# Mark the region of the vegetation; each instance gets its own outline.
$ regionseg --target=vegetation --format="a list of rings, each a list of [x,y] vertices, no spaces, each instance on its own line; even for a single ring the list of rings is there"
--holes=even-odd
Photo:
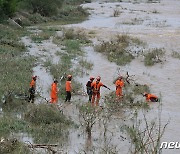
[[[161,107],[158,108],[158,113],[157,118],[156,118],[151,121],[150,122],[143,111],[143,118],[139,120],[137,112],[135,114],[133,120],[132,118],[133,124],[130,126],[125,126],[125,129],[129,136],[132,144],[131,149],[130,148],[131,153],[160,153],[162,152],[160,148],[161,139],[169,122],[168,122],[163,126],[161,122]]]
[[[16,139],[8,139],[4,138],[6,139],[3,138],[3,141],[0,142],[0,153],[5,154],[5,153],[12,154],[29,154],[30,152],[29,148],[25,144],[21,142]]]
[[[127,49],[131,46],[138,45],[143,45],[143,42],[139,40],[136,38],[131,38],[130,36],[126,35],[118,35],[115,41],[105,42],[104,42],[99,45],[95,46],[95,50],[98,52],[104,53],[108,58],[109,60],[118,64],[119,65],[126,65],[126,64],[131,62],[134,58],[133,52],[134,51],[130,52],[130,49]]]
[[[154,48],[156,49],[149,50],[149,52],[143,56],[145,57],[144,60],[144,64],[147,66],[152,66],[156,63],[158,63],[163,62],[162,58],[163,58],[165,54],[165,50],[162,48]]]
[[[80,117],[81,117],[82,123],[81,123],[85,128],[86,131],[88,135],[88,138],[91,138],[91,134],[94,123],[95,125],[96,120],[98,117],[100,113],[100,110],[97,110],[94,106],[93,108],[92,104],[88,103],[88,104],[83,105],[79,107]]]
[[[0,94],[0,98],[4,97],[7,100],[11,100],[12,94],[19,94],[23,93],[27,91],[29,86],[29,81],[31,78],[32,72],[32,68],[34,64],[35,59],[31,56],[27,56],[25,52],[26,52],[25,46],[21,43],[20,42],[20,37],[24,35],[26,33],[22,30],[16,29],[13,27],[0,25],[1,32],[0,33],[0,38],[1,42],[0,47],[0,66],[1,64],[0,73],[1,71],[0,78],[0,87],[1,85]]]
[[[125,81],[124,94],[122,98],[118,99],[116,98],[115,91],[105,96],[105,104],[107,105],[109,112],[117,113],[119,112],[123,109],[138,109],[142,108],[147,109],[149,108],[149,106],[143,97],[143,93],[146,92],[150,92],[149,87],[146,85],[142,85],[135,83],[137,84],[130,84]]]
[[[39,143],[55,143],[61,139],[63,139],[64,140],[60,142],[66,141],[67,135],[68,135],[66,130],[71,124],[72,126],[72,122],[67,119],[59,110],[56,106],[52,105],[41,104],[39,105],[35,105],[30,108],[25,115],[25,120],[29,122],[30,124],[29,123],[30,128],[28,129],[28,133],[32,134],[33,138],[34,138],[34,142]]]
[[[172,57],[175,58],[180,59],[180,53],[175,51],[172,52]]]

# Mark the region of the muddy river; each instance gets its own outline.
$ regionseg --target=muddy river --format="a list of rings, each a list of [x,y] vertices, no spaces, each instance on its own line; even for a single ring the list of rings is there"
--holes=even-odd
[[[95,31],[93,44],[96,44],[97,42],[109,40],[117,34],[127,34],[131,36],[139,38],[147,43],[147,48],[164,48],[166,51],[166,55],[164,63],[155,65],[151,67],[145,67],[141,58],[137,58],[129,64],[125,66],[118,67],[115,63],[109,62],[105,56],[99,53],[95,52],[92,46],[82,47],[86,54],[86,58],[94,64],[93,69],[90,73],[91,75],[96,76],[100,75],[102,78],[102,82],[113,90],[115,90],[113,83],[114,78],[117,76],[117,69],[120,68],[122,75],[127,71],[136,77],[137,82],[148,85],[153,93],[161,97],[162,101],[162,124],[165,124],[170,118],[170,122],[168,125],[164,135],[162,141],[170,142],[171,141],[180,142],[180,82],[180,60],[172,57],[171,55],[173,51],[180,52],[180,0],[161,0],[161,3],[142,3],[120,2],[109,3],[111,2],[96,1],[83,5],[84,8],[88,8],[91,15],[88,20],[79,24],[67,25],[64,27],[70,27],[76,29],[81,29],[85,31]],[[101,127],[97,125],[93,128],[92,141],[88,141],[82,130],[71,130],[70,133],[68,146],[64,148],[64,153],[78,153],[89,146],[106,146],[107,143],[117,146],[119,153],[124,154],[129,153],[129,142],[122,139],[120,129],[121,124],[116,120],[112,120],[108,128],[114,133],[108,133],[109,139],[111,135],[111,141],[104,140],[101,131]],[[28,38],[23,38],[23,42],[27,45],[31,45],[30,54],[37,55],[43,52],[43,48],[50,52],[42,53],[47,57],[51,57],[54,63],[58,62],[57,56],[53,52],[56,50],[60,50],[52,41],[46,42],[39,46],[36,46],[29,42]],[[49,87],[53,79],[49,72],[39,63],[34,69],[34,74],[38,75],[40,81],[38,87],[43,89],[42,96],[48,98],[49,96]],[[154,119],[157,115],[157,104],[153,103],[149,105],[151,109],[147,114],[149,119]],[[64,111],[70,111],[75,115],[75,119],[78,119],[77,113],[72,112],[77,110],[74,104],[70,104]],[[174,150],[171,149],[167,150],[163,149],[163,154],[176,154],[180,153],[180,149]],[[79,80],[84,86],[90,76],[86,76],[79,79]],[[115,9],[120,11],[119,17],[113,17],[113,13]],[[110,91],[102,88],[102,97]],[[45,59],[41,58],[42,62]]]

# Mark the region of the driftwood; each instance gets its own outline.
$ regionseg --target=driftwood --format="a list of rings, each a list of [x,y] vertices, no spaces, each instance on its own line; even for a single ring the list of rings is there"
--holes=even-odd
[[[10,22],[14,25],[20,28],[24,28],[20,25],[14,20],[10,18],[9,17],[9,22]]]
[[[51,147],[56,147],[59,145],[55,144],[33,144],[29,143],[28,146],[28,147],[33,149],[40,148],[45,149],[52,152],[52,154],[56,154],[58,152]]]

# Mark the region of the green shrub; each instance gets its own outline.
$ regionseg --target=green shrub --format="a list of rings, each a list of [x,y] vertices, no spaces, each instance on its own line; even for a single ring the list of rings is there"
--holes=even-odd
[[[172,57],[175,58],[180,59],[180,53],[175,51],[172,52]]]
[[[30,122],[37,125],[44,124],[61,123],[65,123],[69,124],[69,122],[63,114],[58,110],[56,106],[52,105],[40,104],[39,105],[35,105],[30,108],[25,115],[25,119]]]
[[[29,9],[32,10],[33,13],[38,13],[42,15],[43,16],[49,16],[56,15],[58,13],[58,9],[62,6],[63,0],[54,0],[50,2],[47,0],[26,0],[26,2],[28,6]]]
[[[128,47],[132,44],[134,44],[134,39],[131,38],[127,35],[118,35],[115,41],[107,42],[103,42],[102,44],[95,46],[95,50],[98,52],[104,53],[108,58],[110,61],[115,62],[119,65],[125,65],[130,62],[131,62],[133,58],[134,60],[134,56],[129,52],[128,53],[127,47]]]
[[[9,134],[13,132],[16,133],[14,132],[18,133],[19,131],[23,131],[23,133],[26,129],[26,122],[24,122],[24,121],[13,118],[8,115],[6,116],[0,117],[0,137],[8,137],[6,136],[11,135]]]
[[[27,154],[31,153],[28,147],[23,143],[14,138],[15,139],[4,139],[4,141],[2,142],[0,142],[0,153],[3,154]]]
[[[0,10],[1,18],[0,16],[1,20],[4,16],[4,18],[7,17],[12,17],[14,14],[17,8],[17,6],[18,0],[0,0]]]
[[[145,56],[144,60],[144,64],[147,66],[152,66],[156,63],[158,63],[162,62],[162,58],[163,58],[165,54],[165,50],[161,48],[154,48],[156,49],[149,50],[149,52],[148,53],[143,56]]]

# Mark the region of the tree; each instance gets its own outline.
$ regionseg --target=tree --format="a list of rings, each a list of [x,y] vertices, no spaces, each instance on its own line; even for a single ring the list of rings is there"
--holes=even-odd
[[[28,8],[32,9],[33,14],[34,13],[38,13],[42,15],[43,16],[49,16],[56,15],[58,11],[59,7],[60,9],[63,3],[63,0],[54,0],[50,2],[49,0],[25,0],[28,6]]]
[[[1,18],[10,17],[12,17],[14,14],[16,10],[18,5],[16,4],[18,4],[18,0],[0,0],[0,10]]]

